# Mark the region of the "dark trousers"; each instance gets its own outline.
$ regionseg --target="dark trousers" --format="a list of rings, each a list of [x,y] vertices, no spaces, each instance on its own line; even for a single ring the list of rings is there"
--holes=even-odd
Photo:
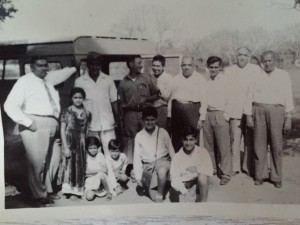
[[[227,177],[231,177],[232,173],[232,161],[230,143],[230,139],[229,122],[225,120],[224,115],[223,117],[224,111],[213,111],[211,112],[207,112],[206,119],[203,125],[204,141],[204,146],[208,151],[211,157],[214,169],[217,170],[217,166],[219,163],[219,167],[223,176]],[[220,160],[218,160],[218,154],[219,156]],[[217,153],[217,158],[215,157]]]
[[[270,146],[270,177],[271,181],[282,181],[282,160],[283,138],[283,128],[285,116],[285,111],[284,107],[280,105],[258,104],[254,104],[253,108],[254,128],[254,140],[255,162],[255,179],[264,179],[269,178],[269,168],[267,156],[268,142]]]
[[[175,152],[178,152],[181,147],[182,147],[181,138],[181,133],[182,129],[186,126],[192,126],[196,128],[197,128],[197,126],[200,114],[199,115],[200,102],[196,103],[189,103],[183,104],[175,100],[172,101],[171,118],[171,131],[172,143],[174,147]],[[199,140],[199,138],[196,139]]]

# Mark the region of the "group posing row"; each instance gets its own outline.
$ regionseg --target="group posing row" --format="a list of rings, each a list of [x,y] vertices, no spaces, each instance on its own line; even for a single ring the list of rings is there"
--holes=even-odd
[[[141,186],[143,180],[149,180],[148,170],[159,176],[158,164],[165,155],[157,155],[155,149],[160,146],[151,135],[146,138],[142,135],[136,135],[143,129],[142,111],[149,106],[154,106],[157,112],[157,125],[169,131],[175,151],[179,155],[182,144],[181,132],[185,126],[198,128],[197,143],[206,148],[209,153],[214,172],[219,174],[221,179],[220,184],[225,186],[230,180],[232,175],[237,173],[241,170],[240,151],[242,133],[247,144],[244,150],[246,156],[249,155],[247,162],[254,160],[255,184],[260,186],[269,175],[270,166],[270,179],[277,188],[282,186],[281,157],[283,142],[282,130],[289,130],[291,126],[291,114],[293,103],[290,77],[286,72],[275,67],[274,53],[270,50],[262,54],[262,67],[249,63],[250,51],[246,48],[238,48],[237,53],[237,64],[223,70],[221,58],[214,56],[207,59],[208,76],[196,72],[194,58],[186,56],[182,58],[182,72],[174,77],[164,72],[165,58],[159,55],[154,57],[152,64],[153,75],[142,74],[142,60],[140,56],[131,57],[127,63],[130,72],[120,83],[117,90],[112,78],[101,71],[102,56],[92,51],[87,57],[87,73],[76,79],[75,86],[83,89],[85,93],[84,108],[77,110],[76,106],[76,94],[72,96],[73,103],[62,116],[61,130],[64,153],[68,158],[77,149],[84,149],[84,142],[82,136],[96,137],[101,141],[105,155],[109,155],[108,144],[110,140],[116,139],[115,128],[123,134],[122,147],[130,165],[135,161],[132,175]],[[4,105],[5,111],[19,125],[29,164],[29,184],[34,198],[39,202],[47,202],[53,194],[51,185],[59,165],[56,151],[49,152],[53,145],[55,132],[58,127],[57,119],[60,112],[59,97],[53,86],[61,82],[75,72],[75,68],[68,68],[58,71],[48,72],[47,60],[43,58],[33,58],[31,65],[32,72],[20,78],[13,88]],[[183,169],[180,181],[187,188],[196,177],[183,174],[189,174],[190,168],[183,166],[186,161],[181,161],[176,167]],[[89,129],[81,130],[83,116],[90,119]],[[159,201],[163,198],[158,182],[158,191],[152,199]],[[271,151],[271,160],[268,166],[267,153],[269,143]],[[70,176],[74,182],[77,174],[74,169]],[[142,147],[144,142],[153,147]],[[181,188],[182,193],[186,193],[186,189]],[[40,174],[44,174],[42,181]],[[91,117],[87,116],[90,111]]]

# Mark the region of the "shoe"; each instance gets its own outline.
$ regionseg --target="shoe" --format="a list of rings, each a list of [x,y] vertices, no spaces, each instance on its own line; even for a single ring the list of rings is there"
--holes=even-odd
[[[58,195],[59,194],[53,193],[55,194],[51,193],[48,193],[47,196],[47,198],[54,200],[58,200],[62,198]]]
[[[273,183],[276,188],[281,188],[282,186],[282,182],[280,181],[274,181]]]
[[[230,179],[231,178],[223,177],[222,176],[220,183],[220,185],[225,185],[229,183]]]
[[[105,190],[101,189],[103,190],[99,190],[95,191],[95,195],[98,197],[103,197],[107,194]]]
[[[239,174],[241,172],[237,171],[234,171],[232,175],[233,176],[235,176]]]
[[[259,179],[256,179],[254,184],[257,186],[262,185],[263,184],[263,180]]]
[[[145,194],[145,189],[142,187],[138,185],[136,188],[136,191],[139,196],[144,196]]]
[[[111,201],[112,199],[112,194],[111,193],[107,193],[106,196],[105,200],[107,201]]]
[[[32,206],[35,207],[45,207],[49,205],[54,203],[55,202],[51,199],[47,198],[39,198],[37,199],[33,199],[32,202]]]

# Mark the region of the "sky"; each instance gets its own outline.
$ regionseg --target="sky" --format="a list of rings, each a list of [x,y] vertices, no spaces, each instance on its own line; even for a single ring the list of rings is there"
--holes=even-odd
[[[113,25],[119,23],[126,14],[137,5],[153,5],[161,7],[169,17],[176,18],[176,22],[181,26],[181,35],[183,39],[190,39],[197,40],[205,37],[211,33],[223,29],[245,30],[251,27],[261,26],[269,30],[277,30],[294,24],[300,21],[300,9],[293,9],[294,0],[125,0],[25,0],[12,0],[18,11],[13,19],[7,19],[4,23],[0,24],[0,41],[23,40],[50,40],[54,38],[87,35],[110,36],[110,30]]]

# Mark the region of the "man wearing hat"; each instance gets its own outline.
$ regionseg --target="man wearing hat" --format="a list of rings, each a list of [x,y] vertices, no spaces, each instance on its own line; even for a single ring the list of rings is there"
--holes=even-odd
[[[86,98],[84,104],[87,110],[91,112],[92,116],[91,126],[89,130],[89,136],[95,136],[100,138],[104,148],[105,156],[108,152],[108,144],[110,140],[116,138],[115,133],[115,122],[114,115],[117,115],[117,92],[116,87],[112,78],[106,74],[101,71],[101,65],[102,59],[100,54],[96,52],[89,52],[86,59],[86,63],[88,72],[76,79],[74,86],[84,89],[86,94]]]

